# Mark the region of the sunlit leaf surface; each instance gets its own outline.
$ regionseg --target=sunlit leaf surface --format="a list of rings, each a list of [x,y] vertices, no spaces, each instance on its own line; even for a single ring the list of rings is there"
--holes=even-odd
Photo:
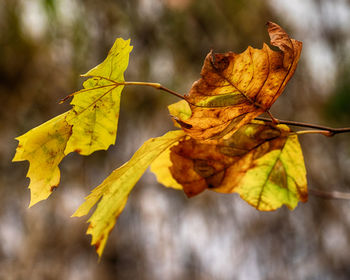
[[[33,129],[21,136],[16,138],[19,142],[13,161],[22,161],[26,160],[30,163],[27,175],[30,179],[29,189],[31,190],[31,197],[30,206],[31,206],[42,200],[46,199],[59,184],[60,180],[60,172],[58,165],[65,156],[64,151],[71,133],[71,127],[65,120],[67,113],[64,113]]]
[[[128,65],[129,55],[132,48],[128,41],[119,38],[115,42],[106,59],[100,64],[82,76],[91,76],[93,77],[84,82],[84,89],[74,94],[74,97],[72,101],[73,109],[31,130],[25,134],[17,138],[19,144],[13,161],[19,161],[28,160],[30,163],[28,174],[31,180],[30,186],[31,194],[31,199],[30,206],[40,201],[45,199],[51,194],[53,189],[58,186],[60,179],[60,172],[58,166],[62,159],[68,154],[73,151],[86,155],[90,154],[96,150],[107,149],[110,145],[115,143],[119,113],[120,96],[123,86],[119,86],[115,83],[124,81],[123,74]]]
[[[72,133],[67,145],[65,152],[66,154],[75,151],[83,155],[88,155],[97,150],[106,150],[110,145],[115,143],[117,131],[121,93],[124,86],[116,84],[116,82],[124,82],[124,73],[128,65],[129,59],[129,54],[133,48],[130,45],[130,40],[125,41],[119,37],[115,42],[106,59],[100,64],[82,76],[87,77],[93,77],[84,82],[84,89],[74,94],[72,102],[73,108],[69,113],[66,119],[69,124],[73,126]]]

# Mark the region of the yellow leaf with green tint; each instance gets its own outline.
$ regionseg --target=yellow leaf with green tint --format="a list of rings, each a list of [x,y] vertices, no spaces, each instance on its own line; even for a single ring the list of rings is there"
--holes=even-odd
[[[274,125],[258,121],[252,121],[251,123],[243,126],[228,139],[202,141],[189,138],[182,140],[170,149],[170,158],[172,165],[168,165],[172,176],[183,188],[185,193],[190,197],[199,194],[207,188],[218,192],[227,193],[238,192],[244,200],[259,210],[264,211],[274,210],[284,204],[291,209],[295,208],[299,201],[307,201],[307,191],[306,174],[303,157],[297,136],[291,132],[286,125]]]
[[[299,201],[307,202],[307,191],[306,172],[301,148],[298,140],[297,135],[290,135],[287,139],[283,147],[279,150],[272,151],[254,161],[254,167],[248,170],[238,186],[235,190],[246,201],[261,211],[267,211],[274,210],[280,207],[284,204],[290,209],[294,209]]]
[[[124,208],[126,201],[130,192],[136,183],[152,162],[170,146],[184,137],[185,133],[180,130],[178,131],[171,131],[160,137],[150,139],[144,143],[128,162],[119,168],[112,172],[110,176],[105,179],[102,184],[95,188],[73,215],[77,217],[86,215],[95,204],[99,201],[96,209],[88,221],[90,224],[86,233],[92,235],[92,240],[91,244],[95,245],[98,255],[101,256],[110,232],[114,227],[117,218]]]
[[[118,122],[121,93],[124,86],[116,84],[119,82],[124,82],[124,73],[128,65],[129,59],[129,54],[133,48],[130,45],[130,40],[125,40],[118,38],[115,42],[106,59],[100,64],[82,76],[87,77],[93,77],[84,82],[84,89],[75,93],[72,102],[73,108],[67,116],[66,121],[73,126],[72,133],[67,145],[65,152],[66,154],[75,151],[83,155],[88,155],[97,150],[106,150],[111,145],[115,143]]]
[[[60,179],[60,172],[58,165],[65,156],[64,152],[66,145],[71,133],[71,127],[65,120],[67,113],[64,113],[29,131],[20,137],[16,138],[19,142],[13,161],[21,161],[28,160],[30,164],[27,175],[30,179],[30,183],[29,188],[31,192],[31,197],[30,206],[31,206],[42,200],[46,199],[52,192],[54,188],[58,186]]]
[[[124,72],[128,66],[129,54],[132,49],[129,40],[117,39],[104,62],[103,62],[82,76],[91,76],[93,77],[84,82],[84,89],[74,94],[74,97],[72,101],[73,109],[31,130],[25,134],[17,138],[20,142],[18,146],[14,161],[28,160],[31,164],[27,175],[32,179],[29,188],[31,189],[31,205],[48,197],[54,188],[58,186],[60,179],[60,173],[58,166],[64,156],[74,151],[87,155],[97,150],[106,149],[115,142],[119,113],[120,96],[123,86],[120,86],[116,83],[124,81]]]

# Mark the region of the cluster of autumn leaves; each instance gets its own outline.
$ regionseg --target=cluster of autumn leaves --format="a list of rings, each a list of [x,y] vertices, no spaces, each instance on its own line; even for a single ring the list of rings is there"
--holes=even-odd
[[[220,54],[208,53],[201,74],[201,79],[194,83],[189,93],[183,100],[169,106],[169,111],[175,123],[182,130],[171,131],[162,136],[146,141],[127,163],[115,170],[85,198],[85,201],[72,216],[83,216],[88,214],[93,206],[98,205],[90,218],[87,233],[92,235],[92,245],[96,246],[97,253],[101,256],[110,232],[113,228],[117,218],[124,208],[131,190],[149,166],[159,182],[166,186],[183,190],[188,197],[196,195],[207,189],[223,193],[239,193],[242,198],[257,209],[263,211],[274,210],[284,205],[291,209],[295,208],[298,202],[307,200],[306,174],[302,152],[297,136],[286,125],[254,120],[254,118],[267,111],[280,95],[295,71],[303,43],[290,38],[286,32],[276,24],[269,22],[268,27],[271,44],[279,48],[279,51],[272,50],[265,43],[262,49],[249,48],[239,55],[231,52]],[[27,175],[30,179],[31,201],[30,206],[47,198],[58,185],[60,180],[59,164],[66,155],[72,152],[88,155],[97,150],[107,149],[110,145],[115,143],[119,113],[120,96],[124,86],[124,73],[128,65],[129,55],[132,49],[129,42],[119,38],[115,42],[106,59],[83,76],[90,77],[83,83],[84,89],[72,94],[72,109],[31,130],[16,139],[20,141],[13,161],[29,160],[30,166]]]

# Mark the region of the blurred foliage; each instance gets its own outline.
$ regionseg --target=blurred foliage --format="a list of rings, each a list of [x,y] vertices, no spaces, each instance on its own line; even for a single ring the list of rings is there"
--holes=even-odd
[[[350,81],[349,76],[350,78],[350,67],[343,72],[337,80],[336,87],[333,93],[330,97],[326,103],[325,108],[326,117],[332,121],[335,124],[339,126],[341,125],[345,125],[349,124],[350,120]]]
[[[95,186],[115,168],[130,158],[132,154],[146,139],[160,135],[172,125],[165,107],[176,99],[153,90],[131,87],[126,89],[122,99],[117,145],[106,152],[95,153],[89,158],[73,156],[61,163],[63,177],[60,186],[49,200],[29,210],[26,208],[29,202],[28,179],[24,180],[27,164],[10,164],[17,143],[13,138],[69,108],[68,104],[57,105],[61,98],[80,88],[82,80],[79,75],[103,60],[116,37],[130,38],[134,46],[125,80],[157,81],[179,92],[187,93],[193,81],[198,79],[204,57],[211,48],[217,52],[242,51],[249,45],[260,47],[269,40],[264,24],[269,20],[277,22],[297,39],[304,42],[304,50],[296,73],[273,110],[282,118],[322,123],[321,117],[329,97],[333,91],[345,93],[346,72],[342,73],[342,63],[347,63],[348,45],[350,35],[346,24],[336,25],[336,4],[342,3],[342,13],[350,11],[348,1],[322,0],[305,1],[305,17],[290,18],[301,14],[281,7],[297,5],[295,1],[223,0],[110,0],[102,1],[80,0],[2,0],[0,4],[0,98],[3,108],[0,112],[0,224],[0,279],[258,279],[350,279],[349,251],[350,235],[349,203],[344,201],[329,201],[312,197],[308,203],[290,213],[285,209],[271,213],[258,213],[235,197],[211,193],[188,200],[180,193],[157,186],[153,177],[146,175],[132,195],[111,236],[108,247],[100,264],[84,233],[87,226],[83,221],[68,218],[83,200],[88,186]],[[308,170],[308,179],[311,187],[326,190],[334,189],[348,191],[350,186],[348,140],[345,136],[326,138],[321,135],[301,139]],[[316,42],[323,43],[331,56],[338,73],[327,72],[338,86],[338,90],[329,83],[324,87],[319,79],[315,81],[309,70],[307,48]],[[315,19],[316,25],[305,24],[306,20]],[[318,66],[326,54],[316,60]],[[348,115],[344,106],[343,116]]]

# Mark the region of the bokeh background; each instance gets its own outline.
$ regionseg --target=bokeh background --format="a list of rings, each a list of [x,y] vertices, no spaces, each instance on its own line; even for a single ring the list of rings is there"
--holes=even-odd
[[[350,279],[350,200],[327,200],[310,194],[309,203],[301,204],[293,211],[283,208],[273,212],[259,212],[236,196],[207,192],[188,200],[183,193],[159,186],[151,173],[146,173],[132,192],[126,207],[110,237],[100,263],[90,243],[90,237],[85,235],[87,217],[70,218],[85,196],[113,170],[129,159],[135,150],[148,138],[161,135],[173,127],[165,106],[176,101],[175,97],[148,88],[130,87],[124,89],[121,105],[121,115],[116,145],[105,151],[97,152],[88,157],[71,154],[61,163],[62,178],[60,186],[48,200],[28,209],[30,195],[26,175],[28,163],[11,163],[17,143],[14,138],[56,115],[69,109],[69,104],[57,105],[61,98],[81,88],[82,79],[78,77],[103,60],[116,37],[131,38],[134,47],[126,75],[127,80],[159,82],[181,93],[186,93],[198,78],[204,57],[211,48],[217,52],[232,51],[241,52],[249,45],[260,48],[268,39],[265,24],[268,20],[281,24],[295,39],[303,41],[304,47],[297,71],[284,92],[272,108],[272,112],[281,119],[303,121],[339,127],[350,126],[350,1],[342,0],[136,0],[108,0],[103,1],[73,0],[0,0],[0,150],[0,279],[65,279],[69,280],[112,279]],[[337,190],[350,193],[350,135],[343,134],[330,138],[318,135],[306,135],[301,138],[308,174],[310,188],[327,191]]]

